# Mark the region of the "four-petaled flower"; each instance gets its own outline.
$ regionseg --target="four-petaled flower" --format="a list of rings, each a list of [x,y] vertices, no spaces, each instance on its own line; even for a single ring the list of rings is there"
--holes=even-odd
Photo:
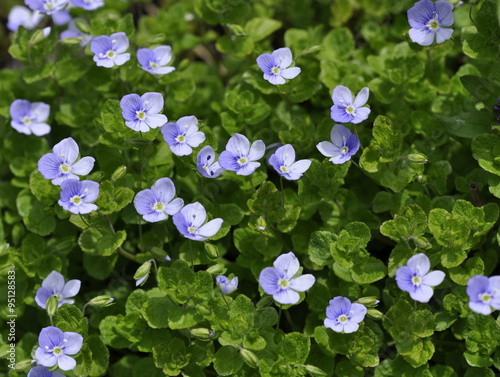
[[[27,377],[64,377],[66,376],[62,373],[58,371],[52,371],[48,370],[45,366],[39,365],[30,369],[30,370]]]
[[[145,221],[152,222],[156,222],[167,219],[168,215],[174,215],[180,211],[184,204],[183,199],[179,198],[174,199],[176,192],[174,184],[170,178],[160,178],[155,182],[151,188],[140,191],[135,197],[134,201],[134,205],[138,213],[142,216]]]
[[[122,111],[122,115],[125,120],[125,125],[135,131],[148,132],[152,128],[157,128],[166,124],[168,120],[166,115],[158,113],[163,109],[164,101],[162,94],[157,92],[148,92],[141,96],[135,93],[126,95],[121,99],[120,104]]]
[[[153,74],[161,75],[170,73],[176,69],[173,67],[168,67],[167,64],[172,60],[171,50],[171,46],[160,46],[153,49],[142,48],[137,51],[137,58],[140,65],[142,69]]]
[[[233,171],[237,174],[246,176],[251,174],[261,165],[256,161],[263,157],[266,149],[263,140],[256,140],[251,146],[249,141],[245,136],[238,133],[235,133],[229,140],[226,146],[226,150],[222,152],[219,158],[219,162],[220,166],[227,170]]]
[[[26,30],[30,30],[36,27],[39,23],[43,17],[43,14],[37,10],[33,11],[23,6],[15,5],[11,10],[8,16],[7,28],[11,31],[16,32],[20,26],[23,26]]]
[[[177,120],[177,122],[170,122],[164,125],[161,130],[164,139],[170,147],[172,153],[178,156],[184,156],[192,154],[192,148],[198,147],[205,139],[205,134],[198,130],[198,119],[194,116],[186,116]]]
[[[353,303],[347,298],[340,296],[338,296],[329,301],[329,305],[326,309],[326,313],[327,317],[324,321],[325,327],[329,328],[336,332],[352,333],[358,330],[360,321],[361,323],[366,315],[367,309],[364,305],[357,303]]]
[[[445,273],[438,270],[429,272],[430,266],[429,258],[424,253],[419,253],[408,260],[407,265],[399,268],[396,272],[396,276],[395,278],[398,286],[401,290],[409,292],[411,298],[416,301],[427,303],[431,298],[433,294],[433,290],[431,287],[441,284],[445,277]]]
[[[10,114],[12,118],[11,125],[18,132],[28,135],[33,134],[37,136],[42,136],[47,134],[50,132],[51,128],[46,122],[49,116],[50,109],[50,105],[40,102],[31,103],[29,100],[17,99],[10,105]]]
[[[317,144],[317,148],[320,152],[322,154],[327,157],[331,157],[329,160],[335,164],[341,164],[351,159],[351,158],[358,150],[360,146],[360,143],[356,135],[352,133],[349,129],[337,123],[332,129],[330,135],[332,142],[324,141]]]
[[[76,7],[82,8],[89,11],[94,10],[104,5],[104,0],[70,0],[71,3]]]
[[[38,341],[39,345],[35,352],[35,357],[38,364],[47,367],[52,367],[58,365],[59,368],[65,371],[74,369],[76,365],[76,361],[68,355],[75,355],[80,351],[83,341],[83,337],[79,334],[75,332],[64,332],[58,328],[53,326],[49,326],[41,330]]]
[[[331,108],[331,119],[336,122],[345,123],[352,123],[357,124],[367,119],[371,110],[366,107],[362,107],[367,103],[369,96],[369,88],[365,87],[354,97],[352,92],[347,87],[339,85],[333,89],[332,98],[334,104]]]
[[[81,181],[72,179],[62,181],[61,186],[60,200],[58,202],[61,207],[65,210],[67,210],[75,214],[86,214],[97,210],[97,206],[90,203],[96,200],[99,194],[99,183],[88,180]]]
[[[306,159],[300,160],[295,163],[295,151],[292,145],[288,144],[282,146],[275,151],[276,152],[269,157],[269,162],[280,175],[289,180],[298,180],[302,175],[311,165],[311,161]]]
[[[222,225],[224,219],[216,218],[204,224],[207,216],[205,208],[198,202],[195,202],[187,205],[179,212],[172,217],[174,223],[180,233],[187,238],[198,241],[203,241],[210,237],[214,236],[218,232]]]
[[[469,297],[469,306],[471,310],[479,314],[488,315],[492,312],[492,307],[497,310],[500,310],[500,276],[493,276],[489,278],[483,275],[477,275],[469,279],[466,290]]]
[[[197,163],[196,161],[197,168],[200,174],[208,178],[215,178],[220,176],[225,169],[220,166],[218,162],[215,161],[215,152],[211,146],[204,146],[199,152],[197,156]]]
[[[124,32],[119,32],[106,36],[104,35],[96,37],[91,41],[91,51],[95,54],[93,58],[97,65],[103,67],[110,68],[115,65],[120,66],[127,62],[130,58],[130,54],[125,52],[129,46],[129,40]]]
[[[230,281],[226,276],[222,275],[218,275],[216,278],[216,285],[220,287],[222,293],[227,294],[231,293],[232,292],[237,289],[238,283],[238,277],[233,277]]]
[[[272,54],[266,53],[260,55],[257,59],[257,64],[264,73],[264,78],[272,84],[275,85],[285,84],[285,79],[294,79],[302,70],[298,67],[287,68],[292,64],[292,54],[290,48],[281,48],[272,52]]]
[[[64,181],[70,179],[79,179],[78,175],[86,175],[92,170],[95,160],[93,157],[84,157],[75,163],[76,160],[79,154],[79,147],[73,138],[69,137],[61,141],[53,147],[53,153],[48,153],[42,156],[38,162],[38,169],[43,176],[47,179],[51,179],[54,185],[59,185]]]
[[[81,286],[81,281],[77,279],[72,279],[65,283],[63,275],[54,270],[43,280],[42,285],[36,292],[35,301],[41,308],[46,309],[46,303],[50,297],[56,297],[58,300],[58,307],[66,303],[73,304],[75,300],[67,299],[77,295]]]
[[[294,278],[300,267],[299,262],[292,251],[288,253],[280,255],[273,263],[274,267],[267,267],[262,270],[259,277],[259,282],[265,293],[272,295],[275,301],[282,304],[295,304],[300,300],[300,296],[298,292],[303,292],[311,288],[315,281],[314,275],[308,274]]]
[[[412,28],[408,31],[411,40],[416,43],[423,46],[429,46],[436,40],[437,43],[442,43],[452,37],[453,29],[444,28],[441,26],[449,27],[453,25],[454,21],[454,16],[453,11],[454,5],[447,1],[441,0],[434,2],[427,0],[420,0],[414,4],[414,6],[407,11],[407,15],[409,24]]]
[[[46,14],[51,15],[61,10],[68,4],[68,0],[25,0],[26,5],[33,10],[36,10]]]

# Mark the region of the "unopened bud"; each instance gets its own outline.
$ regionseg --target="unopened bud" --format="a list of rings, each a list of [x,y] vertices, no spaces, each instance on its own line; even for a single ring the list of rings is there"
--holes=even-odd
[[[244,360],[249,366],[254,368],[258,366],[259,362],[259,360],[256,355],[252,352],[244,348],[240,350],[240,353]]]
[[[261,231],[264,231],[266,229],[267,225],[266,221],[262,216],[258,218],[256,224],[257,228]]]
[[[311,365],[303,365],[302,367],[311,375],[315,377],[320,377],[327,376],[327,373],[315,366]]]
[[[111,181],[116,181],[121,178],[125,175],[127,171],[127,167],[125,166],[119,166],[114,172],[111,177]]]
[[[32,366],[32,361],[31,359],[27,359],[19,362],[15,364],[14,369],[20,371],[24,371],[30,369]]]
[[[113,304],[114,298],[111,297],[107,295],[102,295],[94,298],[88,302],[88,305],[99,307],[103,307],[101,308],[107,307]]]
[[[358,299],[356,302],[361,304],[365,306],[373,306],[379,303],[379,300],[374,296],[370,296],[366,297],[363,297]]]
[[[423,154],[419,153],[414,153],[416,154],[410,154],[407,156],[410,161],[418,163],[424,163],[428,162],[428,161],[427,157]]]
[[[221,264],[217,264],[210,266],[206,271],[213,275],[220,275],[224,274],[227,270],[225,266]]]
[[[59,299],[56,297],[54,296],[50,296],[46,303],[46,307],[47,313],[49,316],[49,317],[53,317],[56,313],[58,309],[59,305]]]
[[[143,285],[146,281],[149,275],[151,268],[151,264],[152,264],[151,260],[147,260],[149,261],[144,262],[137,270],[133,277],[136,281],[136,286]]]
[[[87,34],[91,34],[90,26],[85,20],[81,19],[75,19],[74,22],[76,27],[83,33]]]
[[[61,39],[61,43],[68,45],[72,45],[79,44],[83,41],[82,40],[81,38],[73,37],[66,37],[68,38],[63,38]]]
[[[188,331],[194,336],[201,339],[209,339],[213,337],[215,335],[214,332],[209,329],[205,328],[195,328]]]
[[[40,42],[44,39],[46,38],[45,31],[42,29],[38,30],[32,35],[32,36],[29,42],[30,45],[34,45]]]
[[[210,258],[213,259],[217,258],[218,256],[218,250],[217,246],[209,243],[205,243],[204,248],[205,246],[205,250]]]
[[[370,309],[367,310],[367,314],[373,318],[378,319],[382,319],[384,316],[385,315],[381,312],[375,309],[370,308]]]

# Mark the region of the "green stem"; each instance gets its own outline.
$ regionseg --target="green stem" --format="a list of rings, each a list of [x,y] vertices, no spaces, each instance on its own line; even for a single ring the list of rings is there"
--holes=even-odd
[[[134,254],[130,253],[125,250],[120,246],[117,250],[118,250],[118,253],[130,260],[135,261],[133,262],[139,263],[136,259]],[[111,232],[115,235],[116,235],[116,232],[108,216],[107,215],[103,215],[103,216],[105,219]]]
[[[276,329],[278,329],[280,324],[280,322],[282,311],[282,305],[280,304],[279,306],[278,321],[276,325]]]
[[[280,176],[280,186],[282,194],[282,205],[284,209],[285,206],[285,195],[283,187],[283,178],[284,177]]]

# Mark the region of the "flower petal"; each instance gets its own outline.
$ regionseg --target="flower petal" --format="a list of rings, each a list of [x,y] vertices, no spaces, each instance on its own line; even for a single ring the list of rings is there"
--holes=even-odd
[[[220,155],[218,161],[221,167],[227,170],[236,172],[240,169],[240,165],[237,162],[237,161],[239,157],[232,152],[228,151],[223,151]]]
[[[38,364],[39,364],[46,367],[51,367],[56,365],[58,360],[58,359],[53,353],[49,352],[45,352],[45,351],[42,347],[38,347],[35,352],[35,358]]]
[[[161,221],[167,219],[168,215],[163,212],[151,211],[150,213],[143,215],[143,219],[148,222],[152,222],[152,223]]]
[[[482,275],[476,275],[468,280],[467,285],[466,291],[469,297],[473,301],[477,301],[479,295],[489,291],[490,289],[490,281],[486,276]]]
[[[166,115],[162,114],[155,114],[151,115],[148,115],[145,121],[145,122],[149,127],[154,129],[157,128],[164,126],[168,121],[168,119]]]
[[[39,136],[43,136],[49,133],[50,133],[51,128],[48,124],[42,123],[32,123],[30,126],[31,131],[34,135]]]
[[[65,283],[63,275],[58,272],[54,270],[44,279],[42,283],[42,287],[46,289],[53,294],[57,294],[61,293],[64,288]]]
[[[434,40],[434,31],[428,30],[430,29],[425,28],[419,29],[413,28],[409,30],[409,35],[411,40],[416,43],[423,46],[428,46],[432,44]]]
[[[58,365],[60,369],[66,371],[74,369],[76,365],[76,361],[71,357],[64,354],[60,354],[58,358]]]
[[[36,293],[35,300],[36,302],[41,308],[46,309],[46,303],[51,296],[52,296],[52,292],[45,288],[43,287],[39,287]]]
[[[324,141],[317,144],[317,148],[321,154],[327,157],[332,157],[340,154],[340,148],[336,146],[330,142],[326,141]]]
[[[357,108],[364,106],[367,102],[369,97],[369,88],[365,87],[357,94],[357,95],[354,101],[353,105],[356,109]]]
[[[181,210],[184,205],[184,203],[183,199],[179,198],[175,198],[177,199],[172,200],[169,204],[165,206],[164,210],[167,214],[172,215],[176,214],[177,213]]]
[[[126,121],[133,122],[138,120],[137,116],[137,112],[142,110],[143,106],[143,102],[141,98],[138,94],[133,93],[123,96],[120,102],[120,106],[122,110],[122,115]]]
[[[290,304],[296,304],[300,299],[300,295],[296,292],[290,289],[281,289],[280,291],[274,294],[273,295],[274,300],[279,303],[287,305]]]
[[[34,118],[34,122],[37,123],[41,123],[45,122],[48,118],[50,113],[50,106],[47,104],[40,102],[35,102],[31,104],[31,111],[30,109],[31,114]]]
[[[257,162],[249,162],[241,167],[240,165],[236,173],[238,175],[247,176],[253,173],[261,164]]]
[[[295,151],[292,145],[291,144],[287,144],[280,147],[276,150],[274,154],[278,159],[278,163],[280,166],[283,165],[289,167],[294,163],[295,159]]]
[[[272,51],[272,55],[279,68],[283,70],[290,66],[292,62],[292,54],[290,49],[285,47],[286,48],[282,48]]]
[[[87,175],[93,169],[95,161],[96,160],[92,157],[87,156],[82,158],[77,162],[71,166],[71,172],[77,175]]]
[[[187,223],[190,224],[196,228],[198,228],[205,222],[206,218],[206,211],[204,207],[199,202],[195,202],[187,205],[179,212],[185,217]]]
[[[414,4],[414,6],[407,11],[407,15],[408,21],[411,27],[416,28],[423,28],[433,17],[433,13],[436,9],[434,3],[429,0],[420,0]]]
[[[491,306],[481,301],[470,301],[469,304],[470,309],[474,312],[480,314],[487,315],[491,314],[492,311]]]
[[[273,264],[276,269],[281,273],[282,273],[284,278],[288,280],[292,279],[299,269],[300,265],[298,258],[294,254],[293,252],[288,252],[290,253],[283,254],[278,257]]]
[[[367,312],[367,308],[363,305],[358,303],[352,303],[349,313],[349,322],[357,323],[362,322]]]
[[[340,105],[347,106],[352,105],[353,101],[353,95],[351,91],[346,87],[342,85],[337,85],[334,89],[332,93],[332,99],[335,105]]]
[[[59,168],[62,162],[61,161],[56,154],[52,153],[48,153],[43,155],[38,162],[38,169],[44,178],[49,179],[54,179],[61,174]]]
[[[296,291],[303,292],[311,288],[312,286],[315,282],[315,278],[313,275],[309,274],[305,274],[289,281],[289,287]]]
[[[272,295],[276,293],[280,290],[278,283],[281,278],[280,274],[275,268],[269,267],[265,267],[261,272],[258,279],[261,286],[265,293]]]
[[[296,162],[290,166],[290,170],[294,173],[298,174],[302,174],[309,169],[310,166],[312,162],[310,161],[312,160],[304,159]]]
[[[445,277],[445,273],[441,271],[437,270],[429,273],[422,277],[422,284],[430,286],[436,286],[442,283]]]
[[[161,202],[165,203],[169,203],[174,197],[176,193],[175,185],[170,178],[160,178],[155,182],[151,188],[152,191],[156,194],[156,198],[158,198]]]
[[[171,46],[159,46],[153,49],[154,58],[155,56],[157,63],[161,66],[163,66],[169,63],[172,58],[171,51]]]
[[[200,131],[196,132],[187,137],[186,143],[192,147],[195,148],[199,146],[200,144],[204,142],[206,137],[204,133]]]
[[[399,288],[404,291],[411,292],[415,290],[416,288],[415,284],[412,281],[413,273],[411,269],[407,266],[401,266],[396,272],[396,277],[395,275],[396,282]]]
[[[98,197],[99,193],[99,183],[89,180],[85,180],[81,182],[82,192],[84,192],[84,194],[83,201],[87,203],[95,201]]]
[[[352,134],[352,132],[346,127],[340,124],[336,124],[332,129],[330,135],[333,145],[335,145],[339,150],[344,147],[347,146],[347,143],[350,138]]]
[[[333,121],[343,123],[348,123],[352,121],[353,117],[354,116],[346,112],[346,106],[342,105],[338,105],[336,104],[331,107],[331,111],[330,116]]]
[[[149,71],[150,65],[149,67],[150,61],[156,61],[156,58],[154,52],[150,49],[146,48],[142,48],[137,50],[137,58],[139,63],[142,67],[148,69]]]
[[[440,0],[434,3],[439,23],[442,26],[446,26],[448,27],[453,25],[454,21],[454,15],[453,13],[454,5],[448,1],[442,0]],[[440,42],[438,41],[438,43],[442,43]]]
[[[428,257],[423,253],[419,253],[419,254],[413,256],[408,260],[407,265],[409,267],[413,274],[417,274],[418,276],[422,277],[427,274],[430,268],[430,261]]]
[[[66,354],[73,355],[79,352],[82,347],[83,341],[83,337],[79,334],[75,332],[64,332],[64,338],[66,341],[64,347],[64,353]]]
[[[273,73],[271,74],[264,74],[264,79],[265,79],[274,85],[282,85],[286,83],[285,79],[279,75]]]
[[[154,210],[150,207],[155,204],[158,198],[154,192],[150,189],[146,189],[137,193],[134,199],[134,205],[137,212],[141,215],[146,215],[150,214]]]
[[[431,287],[424,285],[419,285],[414,291],[410,292],[409,293],[411,298],[416,301],[424,303],[426,303],[429,301],[433,294],[433,290]]]
[[[354,124],[358,124],[367,119],[371,111],[369,108],[365,107],[360,107],[355,110],[354,115],[351,121]]]
[[[61,296],[64,298],[68,298],[73,297],[77,295],[80,289],[81,285],[81,281],[77,279],[73,279],[68,281],[65,285],[63,291],[62,289]]]
[[[38,341],[39,345],[44,350],[46,346],[51,349],[62,344],[64,339],[63,332],[58,328],[53,326],[49,326],[42,329],[39,335]]]
[[[356,332],[359,328],[359,324],[357,323],[351,322],[347,322],[346,324],[345,322],[343,329],[344,333],[348,334],[351,333]]]
[[[226,150],[237,156],[242,157],[240,156],[245,156],[245,157],[249,155],[250,147],[250,142],[245,136],[238,133],[235,133],[228,141],[226,145]],[[220,163],[220,158],[219,161]]]
[[[342,332],[344,325],[340,324],[338,321],[327,318],[324,321],[324,326],[331,329],[336,332]]]
[[[120,54],[124,52],[128,49],[129,45],[129,40],[125,32],[118,32],[110,35],[110,37],[113,47],[113,49],[116,53]],[[129,56],[130,58],[130,54],[128,54]]]
[[[214,236],[220,229],[222,225],[223,221],[224,220],[220,218],[216,218],[208,222],[204,225],[198,229],[198,234],[204,237],[208,238]]]
[[[113,63],[118,66],[120,66],[126,63],[126,62],[130,60],[130,53],[124,53],[122,54],[116,55],[114,59],[113,58]]]
[[[164,99],[161,93],[155,92],[148,92],[141,96],[141,100],[143,101],[144,105],[145,112],[146,112],[148,116],[151,115],[158,114],[163,109],[164,105]]]
[[[292,79],[299,75],[301,71],[302,70],[298,67],[291,67],[293,68],[288,68],[281,71],[280,74],[283,78],[288,79]]]
[[[268,53],[264,53],[257,57],[256,61],[259,67],[264,73],[269,75],[273,73],[272,72],[271,69],[277,65],[272,55]]]
[[[451,37],[453,33],[453,29],[444,28],[440,28],[436,30],[436,42],[438,43],[442,43],[451,38]]]
[[[262,140],[258,140],[253,143],[252,144],[249,151],[248,156],[247,156],[249,161],[256,161],[263,157],[265,153],[266,148],[264,143]]]
[[[102,35],[103,36],[99,36],[92,39],[90,46],[91,51],[97,56],[101,54],[106,54],[107,51],[112,50],[113,46],[112,42],[111,41],[111,37]]]

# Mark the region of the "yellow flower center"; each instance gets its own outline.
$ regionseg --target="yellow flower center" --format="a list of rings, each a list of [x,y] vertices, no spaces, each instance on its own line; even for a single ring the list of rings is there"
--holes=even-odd
[[[245,165],[248,162],[247,158],[243,157],[240,157],[237,161],[237,163],[241,166]]]
[[[273,74],[277,75],[282,71],[277,67],[273,67],[271,70]]]
[[[179,135],[174,139],[178,142],[181,143],[185,143],[186,141],[186,137],[183,135]]]
[[[143,111],[136,111],[136,115],[137,119],[141,120],[145,120],[146,118],[146,113]]]
[[[82,203],[82,201],[83,201],[81,197],[77,195],[76,195],[71,198],[70,197],[70,202],[74,204],[74,205],[78,205]]]
[[[414,285],[418,287],[421,283],[422,282],[420,277],[416,276],[413,276],[412,279],[413,286]]]
[[[71,171],[71,167],[70,165],[65,163],[66,164],[61,164],[59,167],[60,172],[66,174],[70,172]]]
[[[106,56],[111,59],[115,57],[116,55],[116,54],[113,50],[109,50],[106,52]]]
[[[491,296],[489,294],[485,293],[478,295],[480,300],[484,302],[485,303],[489,303],[491,300]]]
[[[352,105],[350,105],[346,107],[346,111],[347,113],[352,115],[354,113],[355,109],[356,108]]]
[[[344,323],[348,322],[348,317],[344,314],[340,315],[337,319],[340,323],[344,324]]]

